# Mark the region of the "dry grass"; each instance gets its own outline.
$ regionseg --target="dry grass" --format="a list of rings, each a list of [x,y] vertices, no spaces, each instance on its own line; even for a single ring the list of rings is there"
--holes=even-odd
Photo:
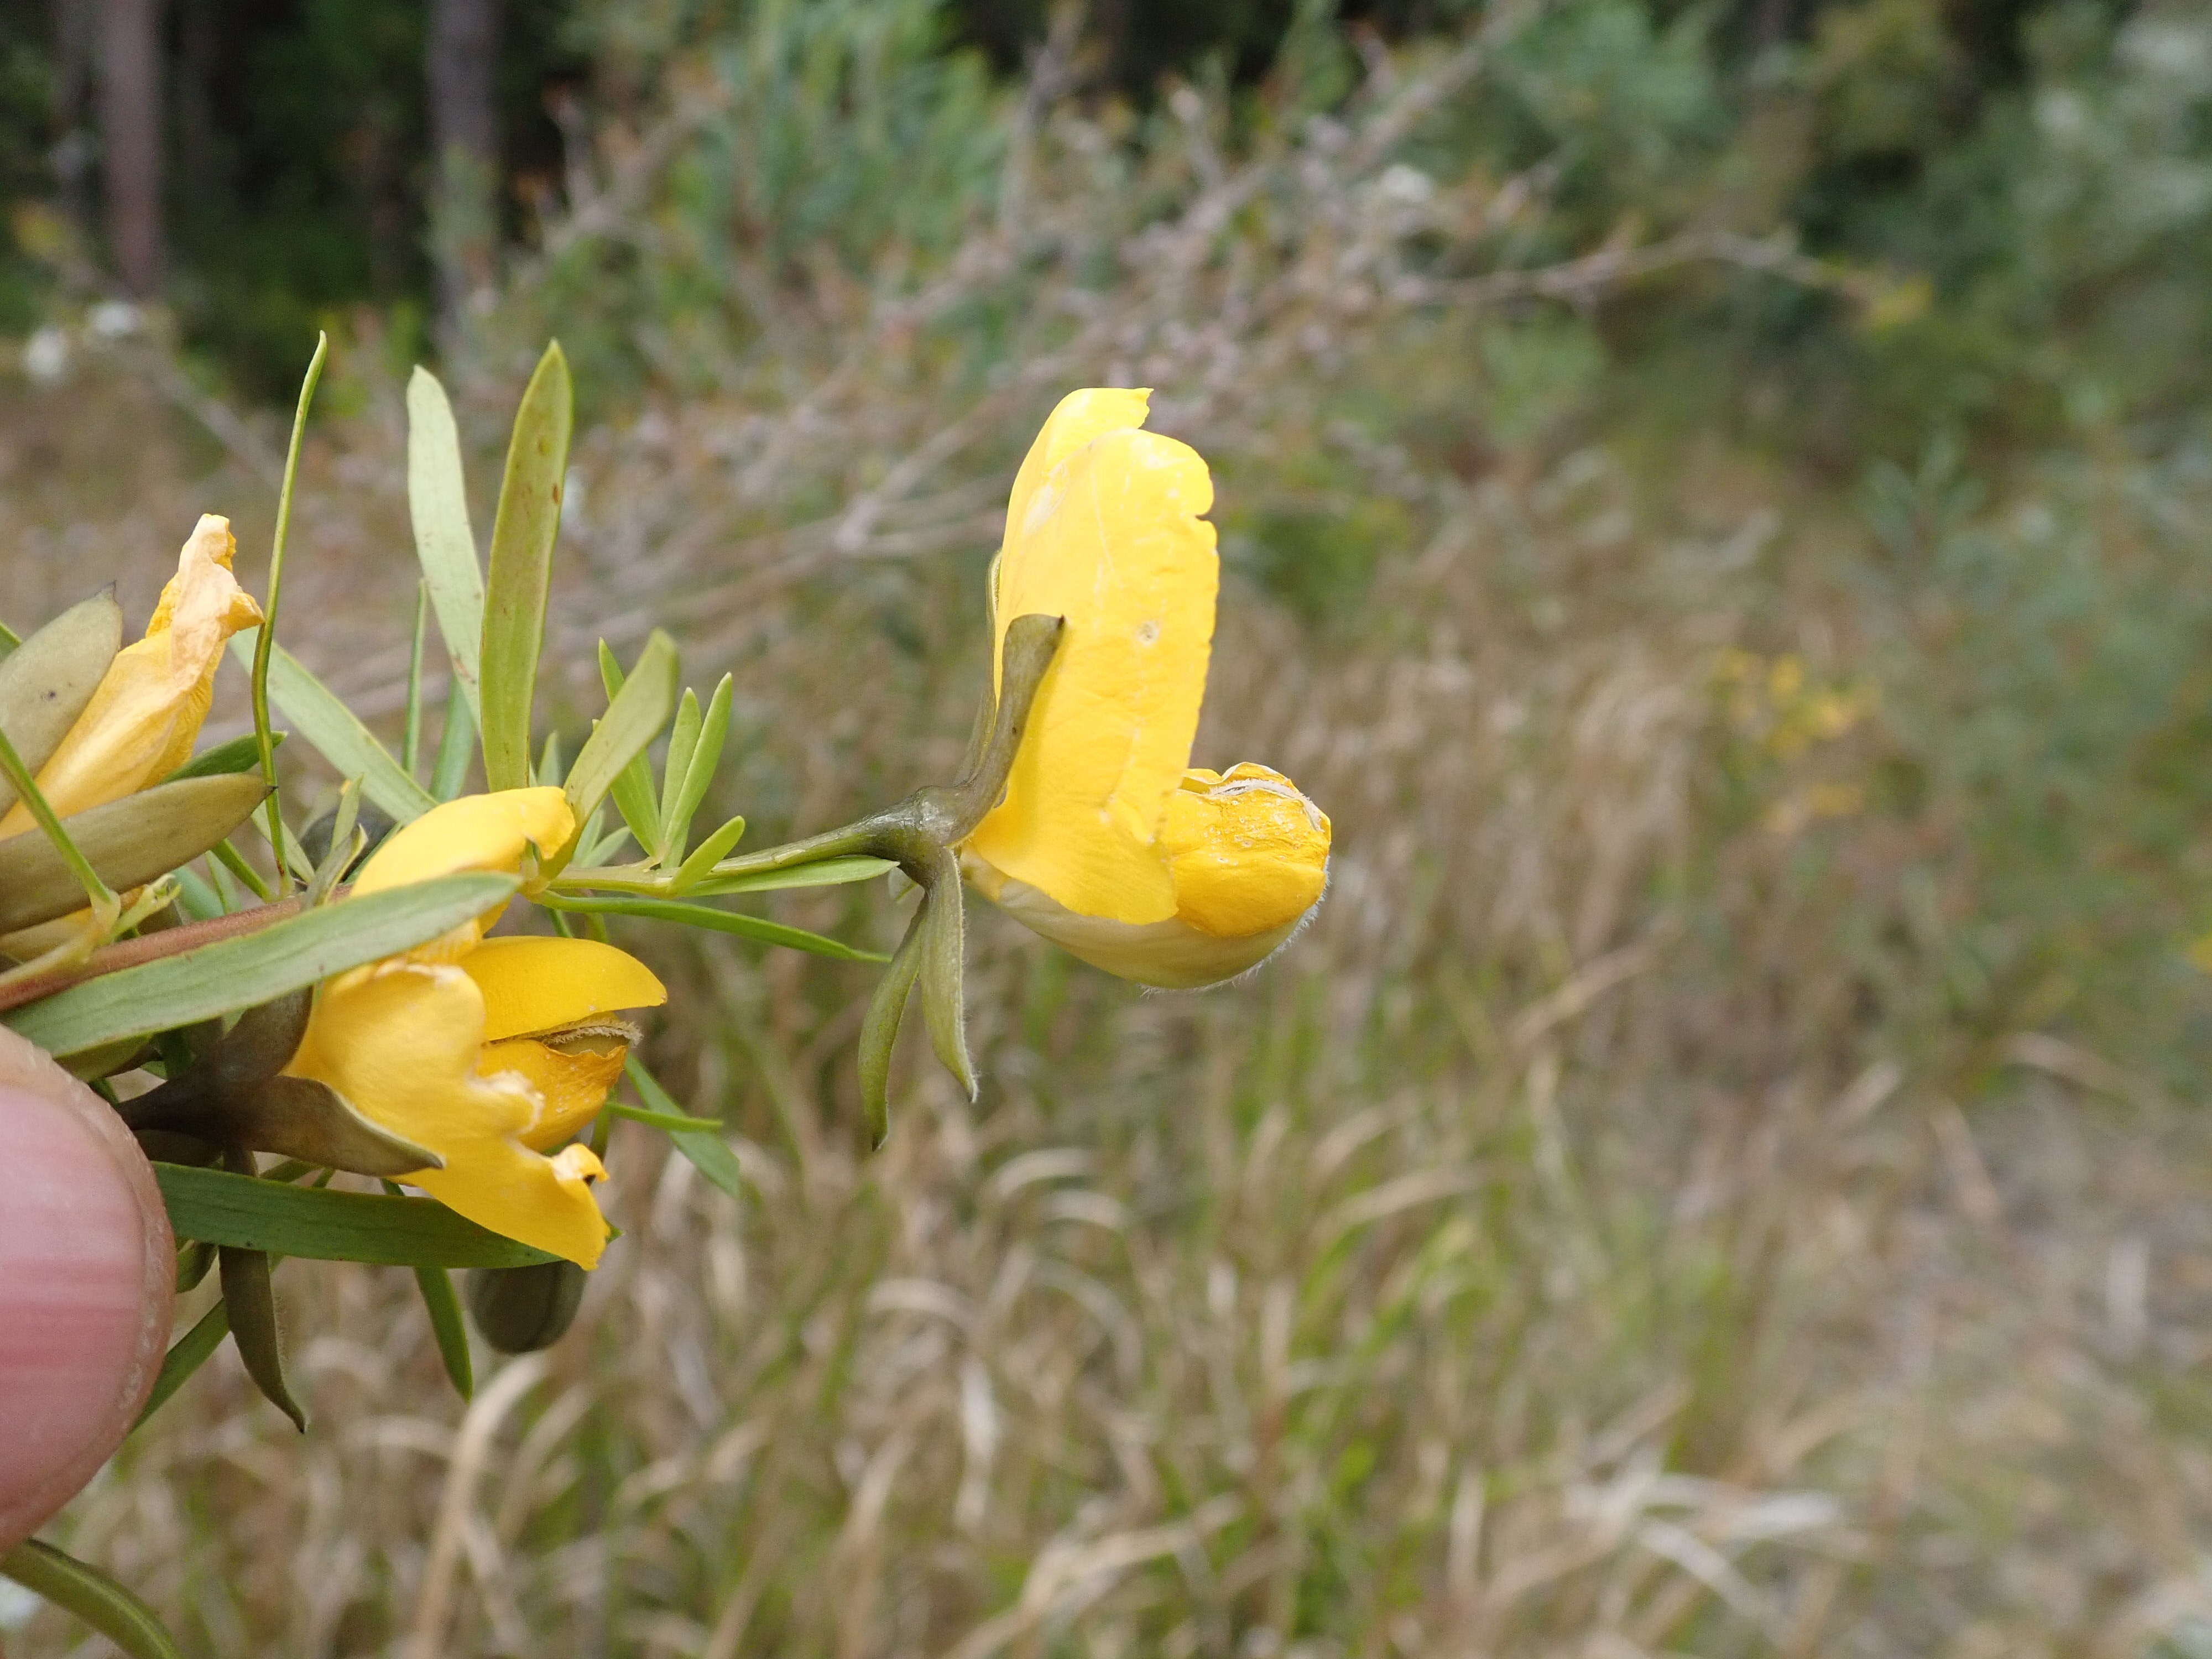
[[[1200,155],[1182,215],[1159,222],[1136,278],[981,391],[936,357],[912,298],[816,289],[775,351],[728,365],[728,395],[658,405],[586,439],[562,636],[625,635],[672,612],[699,678],[736,670],[744,748],[727,805],[810,826],[950,769],[979,665],[972,588],[1012,452],[1059,386],[1101,377],[1157,380],[1163,420],[1222,462],[1224,520],[1309,489],[1292,465],[1320,454],[1403,527],[1359,615],[1316,629],[1231,577],[1200,759],[1266,758],[1296,775],[1336,819],[1333,894],[1295,950],[1250,982],[1203,996],[1140,998],[981,915],[970,971],[983,1098],[971,1108],[914,1051],[887,1151],[860,1153],[850,1059],[868,971],[654,938],[679,1010],[652,1042],[686,1102],[727,1120],[752,1184],[740,1206],[632,1125],[616,1133],[611,1207],[625,1231],[563,1345],[495,1370],[465,1413],[446,1389],[404,1274],[288,1266],[296,1380],[315,1424],[295,1439],[225,1356],[143,1434],[62,1524],[69,1547],[121,1572],[206,1655],[837,1656],[1122,1656],[2191,1655],[2212,1645],[2212,1463],[2201,1450],[2212,1136],[2200,1115],[2043,1031],[2013,1032],[2008,1064],[1970,1096],[1942,1014],[1869,1015],[1850,955],[1854,908],[1896,874],[1900,830],[1817,791],[1873,767],[1878,744],[1849,721],[1784,741],[1796,691],[1720,667],[1753,637],[1802,650],[1814,686],[1850,686],[1867,646],[1818,595],[1744,574],[1763,545],[1841,568],[1863,550],[1775,480],[1713,465],[1655,496],[1593,447],[1457,463],[1332,427],[1327,393],[1352,382],[1449,396],[1471,318],[1341,298],[1347,246],[1388,265],[1405,203],[1364,188],[1356,139],[1325,134],[1266,163],[1293,236],[1246,262],[1216,258],[1224,200],[1259,184]],[[407,592],[391,392],[362,373],[357,411],[313,458],[307,534],[287,587],[306,653],[387,713]],[[42,495],[33,434],[154,416],[121,372],[19,402],[9,615],[50,608],[92,557],[160,559],[214,483],[153,444],[125,500]],[[1028,176],[1027,226],[1085,199],[1075,125]],[[794,919],[888,939],[890,902],[845,890],[794,901]],[[28,1659],[95,1650],[45,1612],[6,1639]],[[1005,294],[1004,224],[979,231],[964,293]]]

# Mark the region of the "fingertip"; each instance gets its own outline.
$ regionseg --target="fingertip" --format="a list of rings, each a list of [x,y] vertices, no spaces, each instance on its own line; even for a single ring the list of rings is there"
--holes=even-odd
[[[0,1549],[29,1536],[80,1489],[120,1443],[151,1389],[167,1342],[173,1310],[174,1244],[150,1167],[113,1110],[24,1039],[0,1028],[0,1174],[7,1198],[0,1206],[0,1401],[7,1401],[8,1432],[0,1436]]]

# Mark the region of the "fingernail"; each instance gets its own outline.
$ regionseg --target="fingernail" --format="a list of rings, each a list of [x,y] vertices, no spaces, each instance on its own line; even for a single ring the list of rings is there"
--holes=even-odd
[[[0,1437],[0,1550],[28,1536],[80,1489],[122,1441],[149,1390],[166,1346],[173,1308],[173,1243],[149,1166],[111,1109],[38,1050],[0,1029],[0,1396],[9,1424]]]

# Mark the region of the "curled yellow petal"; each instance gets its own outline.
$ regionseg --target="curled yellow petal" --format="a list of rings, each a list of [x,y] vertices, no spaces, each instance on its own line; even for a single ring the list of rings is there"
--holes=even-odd
[[[1185,444],[1113,422],[1142,416],[1142,393],[1075,393],[1048,424],[1018,483],[994,583],[997,629],[1028,612],[1062,616],[1067,627],[1041,687],[1002,801],[980,824],[967,846],[987,864],[1077,914],[1138,926],[1175,915],[1174,884],[1154,844],[1187,764],[1205,690],[1218,574],[1213,528],[1200,517],[1212,504],[1212,483],[1203,460]]]
[[[566,1037],[552,1042],[526,1036],[486,1042],[478,1062],[478,1074],[488,1078],[505,1073],[523,1078],[536,1095],[536,1115],[530,1126],[518,1133],[522,1144],[542,1152],[558,1146],[580,1132],[597,1115],[622,1073],[629,1046],[623,1036],[607,1031]]]
[[[1017,921],[1080,958],[1115,975],[1159,988],[1194,989],[1236,976],[1266,960],[1296,933],[1326,890],[1330,823],[1285,776],[1264,767],[1245,763],[1224,775],[1194,768],[1168,807],[1158,851],[1173,887],[1177,908],[1167,918],[1138,924],[1077,913],[1049,894],[985,862],[971,846],[963,851],[963,871],[973,884]]]
[[[666,988],[644,964],[616,947],[593,940],[536,937],[489,939],[459,963],[483,992],[485,1006],[485,1039],[489,1042],[552,1031],[604,1014],[659,1005],[666,1001]]]
[[[325,1082],[374,1121],[441,1156],[446,1167],[410,1176],[409,1181],[480,1225],[589,1267],[598,1263],[608,1231],[588,1186],[605,1172],[586,1148],[570,1147],[550,1159],[526,1141],[545,1115],[545,1102],[531,1079],[513,1066],[483,1074],[484,996],[470,976],[457,967],[396,959],[325,984],[289,1073]]]
[[[1246,939],[1297,921],[1319,900],[1326,886],[1331,835],[1330,821],[1283,774],[1246,762],[1222,776],[1194,768],[1169,804],[1160,841],[1175,887],[1177,916],[1204,933],[1224,939]]]
[[[262,620],[258,605],[237,583],[231,571],[235,546],[227,518],[204,514],[180,553],[177,574],[167,585],[143,639],[118,653],[84,711],[38,775],[40,789],[58,816],[64,817],[126,797],[156,782],[188,759],[211,700],[214,676],[228,636]],[[33,828],[27,811],[18,803],[0,821],[0,840]]]

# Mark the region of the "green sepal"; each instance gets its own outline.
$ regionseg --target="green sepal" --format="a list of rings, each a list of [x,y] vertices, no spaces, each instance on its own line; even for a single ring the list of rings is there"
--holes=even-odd
[[[259,776],[242,774],[197,778],[168,783],[71,815],[60,823],[85,860],[111,890],[140,886],[203,854],[245,822],[268,793]],[[43,836],[22,835],[0,842],[0,934],[70,915],[86,904],[85,890],[60,849]]]
[[[219,1251],[222,1288],[232,1336],[248,1375],[263,1395],[305,1433],[306,1414],[291,1393],[284,1369],[281,1327],[273,1292],[272,1266],[267,1253],[226,1247]]]
[[[972,1102],[977,1097],[978,1086],[966,1039],[963,988],[964,909],[957,854],[941,848],[918,918],[924,932],[920,987],[925,1018],[935,1054]]]
[[[917,909],[870,1002],[860,1036],[858,1060],[864,1119],[872,1147],[880,1147],[887,1137],[889,1126],[888,1092],[891,1061],[908,1000],[921,973],[925,952],[926,909]]]

